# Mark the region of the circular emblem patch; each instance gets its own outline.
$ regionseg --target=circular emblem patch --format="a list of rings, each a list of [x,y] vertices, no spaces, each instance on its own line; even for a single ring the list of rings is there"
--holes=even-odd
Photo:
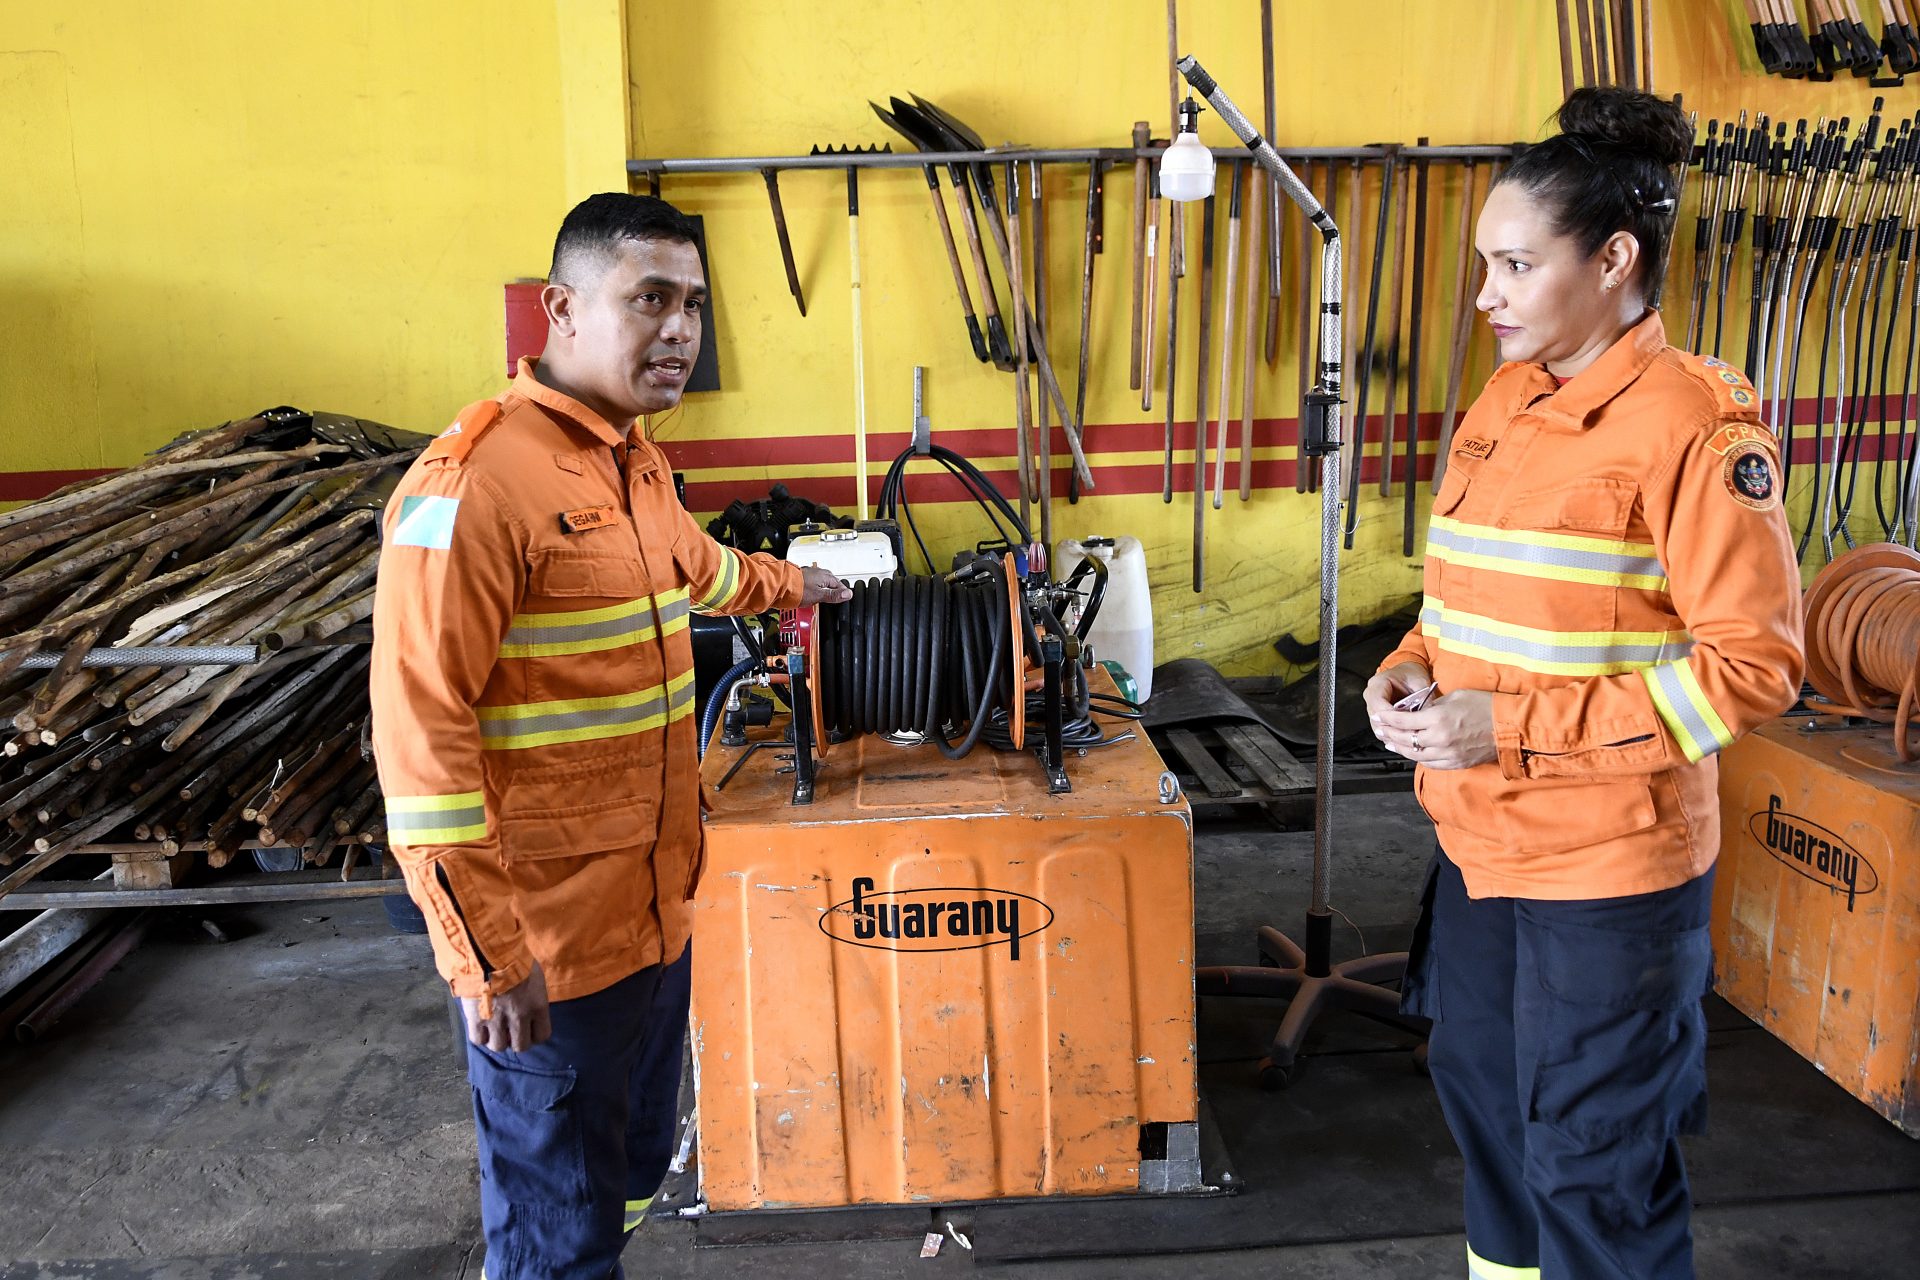
[[[1729,452],[1723,467],[1723,476],[1727,489],[1737,501],[1755,510],[1767,510],[1777,504],[1776,486],[1771,463],[1765,451],[1755,445]]]
[[[1734,386],[1742,385],[1745,380],[1742,375],[1730,369],[1719,373],[1719,377],[1724,383]]]
[[[1737,388],[1731,392],[1731,398],[1735,404],[1745,407],[1753,402],[1752,394],[1743,389]]]

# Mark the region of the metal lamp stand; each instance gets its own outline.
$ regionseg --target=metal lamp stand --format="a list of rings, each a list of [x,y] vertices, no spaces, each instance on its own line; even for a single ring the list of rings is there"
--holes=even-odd
[[[1331,953],[1333,914],[1329,907],[1336,651],[1338,608],[1337,577],[1341,522],[1342,243],[1335,221],[1268,142],[1191,55],[1178,61],[1177,69],[1251,151],[1252,156],[1323,234],[1320,268],[1321,362],[1301,427],[1301,451],[1320,460],[1322,498],[1319,691],[1316,740],[1314,848],[1311,899],[1302,947],[1274,927],[1260,927],[1257,939],[1262,965],[1202,968],[1196,974],[1199,995],[1280,997],[1291,1001],[1260,1069],[1263,1088],[1289,1087],[1301,1069],[1300,1046],[1320,1013],[1344,1009],[1401,1025],[1398,993],[1379,984],[1396,981],[1405,973],[1406,953],[1376,954],[1333,964]]]

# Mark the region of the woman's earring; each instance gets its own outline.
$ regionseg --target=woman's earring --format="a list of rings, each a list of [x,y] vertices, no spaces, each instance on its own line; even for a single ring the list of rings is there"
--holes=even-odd
[[[1616,286],[1618,282],[1617,279],[1607,281],[1604,286],[1605,290],[1612,291]]]

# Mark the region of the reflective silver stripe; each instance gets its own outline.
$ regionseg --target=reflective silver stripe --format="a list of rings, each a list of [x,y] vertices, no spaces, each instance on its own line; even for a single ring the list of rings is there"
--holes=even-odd
[[[1732,738],[1705,700],[1703,691],[1697,703],[1693,695],[1698,685],[1689,679],[1691,673],[1680,664],[1662,664],[1643,673],[1653,695],[1657,710],[1680,744],[1689,761],[1696,762],[1731,744]]]
[[[1421,625],[1445,648],[1452,648],[1487,661],[1513,665],[1544,674],[1583,675],[1622,674],[1688,655],[1693,643],[1682,635],[1655,640],[1652,633],[1565,633],[1539,632],[1451,612],[1430,599],[1421,611]]]
[[[670,693],[655,689],[633,697],[588,700],[602,705],[584,706],[570,704],[571,709],[539,714],[537,703],[510,708],[481,708],[477,710],[484,746],[491,748],[531,747],[559,741],[616,736],[623,732],[640,732],[652,727],[645,722],[656,719],[670,720],[692,706],[696,693],[691,671],[673,682]]]
[[[1621,577],[1635,580],[1617,584],[1664,590],[1667,577],[1658,558],[1606,550],[1604,540],[1548,534],[1526,535],[1489,530],[1481,531],[1438,516],[1431,522],[1428,534],[1428,549],[1443,559],[1467,557],[1513,565],[1518,573],[1528,569],[1548,571],[1534,576],[1573,575],[1572,580],[1593,582],[1596,586]]]
[[[629,615],[588,623],[553,626],[512,626],[507,633],[504,643],[507,647],[567,644],[625,636],[643,638],[654,630],[654,612],[657,607],[659,625],[664,627],[689,615],[690,605],[686,597],[681,597],[656,606],[649,597],[633,602],[633,612]]]
[[[723,608],[733,597],[744,569],[737,554],[730,549],[722,548],[723,564],[708,592],[703,595],[695,606],[696,611],[709,612]]]
[[[389,831],[395,835],[479,826],[484,829],[486,819],[484,804],[470,807],[436,812],[401,812],[388,808],[387,815]]]

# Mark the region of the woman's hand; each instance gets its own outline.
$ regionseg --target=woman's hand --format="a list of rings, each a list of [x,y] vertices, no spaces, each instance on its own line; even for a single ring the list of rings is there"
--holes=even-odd
[[[1364,701],[1375,732],[1379,736],[1381,714],[1392,710],[1392,704],[1407,695],[1432,683],[1431,674],[1424,665],[1416,662],[1406,662],[1379,672],[1369,680],[1364,692]]]
[[[1437,697],[1422,710],[1414,712],[1394,711],[1389,703],[1383,710],[1376,710],[1369,685],[1368,707],[1375,733],[1388,749],[1429,768],[1446,770],[1465,769],[1497,760],[1491,691],[1463,690]]]

